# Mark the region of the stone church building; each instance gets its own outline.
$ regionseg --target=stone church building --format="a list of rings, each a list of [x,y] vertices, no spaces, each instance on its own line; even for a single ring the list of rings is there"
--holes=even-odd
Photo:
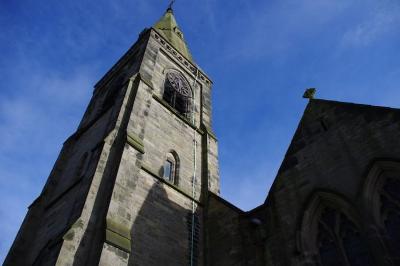
[[[194,61],[170,7],[153,27],[143,30],[134,44],[95,86],[92,98],[76,132],[67,139],[40,195],[31,205],[3,265],[68,265],[215,266],[302,265],[391,266],[400,265],[400,110],[390,108],[315,99],[310,99],[270,191],[264,204],[246,213],[220,197],[217,140],[212,128],[211,79]]]

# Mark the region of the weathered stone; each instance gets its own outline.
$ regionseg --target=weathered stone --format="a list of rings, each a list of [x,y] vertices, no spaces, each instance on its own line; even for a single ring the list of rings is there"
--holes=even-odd
[[[105,76],[96,84],[92,99],[76,132],[66,141],[42,194],[32,205],[5,262],[6,265],[31,265],[46,261],[47,265],[155,265],[187,265],[192,256],[198,266],[203,263],[203,225],[204,201],[209,189],[219,194],[217,144],[210,125],[210,81],[201,70],[179,53],[160,33],[160,29],[148,29],[141,34],[138,40]],[[190,117],[183,116],[173,107],[163,100],[165,78],[167,71],[172,69],[182,74],[194,96],[191,103],[194,111]],[[163,167],[170,152],[176,157],[175,182],[171,183],[163,178]],[[196,215],[195,252],[191,253],[192,237],[191,216]],[[213,141],[207,141],[211,135]]]
[[[191,61],[186,45],[179,40],[179,47],[174,47],[179,31],[159,34],[172,29],[173,15],[169,10],[167,16],[168,28],[163,28],[164,20],[154,29],[147,29],[140,34],[139,39],[96,85],[92,99],[76,132],[65,142],[41,195],[33,202],[3,265],[200,265],[275,265],[400,265],[399,249],[400,183],[400,155],[399,130],[400,110],[388,108],[311,99],[307,107],[264,204],[246,213],[219,197],[218,143],[211,126],[211,80]],[[182,107],[174,104],[164,90],[167,71],[176,71],[189,87],[181,88],[176,84],[175,90],[191,90],[191,113],[182,112]],[[187,99],[180,98],[184,102],[189,106]]]

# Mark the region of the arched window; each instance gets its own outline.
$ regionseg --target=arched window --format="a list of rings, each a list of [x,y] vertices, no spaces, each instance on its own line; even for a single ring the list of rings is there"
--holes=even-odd
[[[367,244],[367,240],[361,229],[360,219],[357,211],[349,204],[347,200],[336,194],[328,192],[319,191],[314,193],[305,210],[302,220],[300,246],[302,250],[302,255],[304,260],[314,265],[329,266],[337,265],[350,266],[364,266],[373,265],[371,254]]]
[[[172,107],[179,113],[187,118],[190,118],[192,93],[189,85],[187,81],[181,73],[174,71],[167,73],[165,82],[164,86],[164,90],[163,99]]]
[[[347,216],[341,212],[331,208],[327,207],[322,213],[318,223],[317,245],[319,254],[320,264],[324,266],[327,265],[347,265],[351,266],[360,265],[372,265],[370,259],[369,252],[365,244],[361,237],[360,233],[353,222],[347,218]]]
[[[164,163],[163,170],[163,178],[172,183],[176,185],[178,185],[178,181],[179,161],[177,155],[174,153],[171,152],[167,154],[166,159]]]
[[[376,161],[372,166],[365,180],[364,186],[363,197],[365,207],[372,216],[374,223],[373,227],[374,231],[374,235],[379,236],[374,240],[377,242],[381,241],[383,248],[379,253],[386,260],[390,259],[394,265],[400,265],[400,256],[399,252],[400,248],[400,163],[395,161]]]
[[[381,202],[381,212],[382,222],[385,228],[388,241],[388,245],[390,250],[395,257],[394,259],[398,262],[400,262],[400,257],[398,253],[400,249],[400,180],[396,178],[387,178],[384,183],[381,189],[381,196],[380,194]]]

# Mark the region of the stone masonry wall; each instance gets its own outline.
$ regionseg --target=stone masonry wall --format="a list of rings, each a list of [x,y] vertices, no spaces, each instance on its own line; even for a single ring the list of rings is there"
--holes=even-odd
[[[206,240],[207,244],[206,257],[207,261],[207,265],[212,266],[226,265],[235,266],[244,265],[244,257],[241,232],[240,231],[240,216],[244,213],[242,211],[215,195],[210,194],[208,201],[208,205],[206,223],[206,228],[207,236]]]
[[[203,210],[202,196],[204,192],[202,184],[204,177],[213,176],[212,187],[219,192],[216,138],[203,145],[205,132],[201,130],[202,90],[206,85],[200,81],[195,81],[196,77],[188,71],[166,51],[160,45],[155,39],[149,38],[140,71],[140,76],[126,132],[129,144],[125,145],[115,182],[107,215],[107,234],[100,260],[100,265],[106,265],[111,257],[119,265],[185,265],[189,263],[191,247],[191,220],[192,202],[195,201],[195,233],[194,253],[195,265],[201,265],[203,256],[202,224]],[[165,75],[169,69],[179,70],[186,78],[195,94],[194,120],[184,118],[171,108],[162,98],[165,79]],[[163,179],[163,166],[167,155],[170,151],[177,155],[179,171],[178,181],[172,184]],[[204,167],[204,146],[211,162],[210,167]],[[196,175],[195,196],[192,200],[192,174]],[[196,148],[193,146],[196,139]]]
[[[188,265],[192,248],[196,265],[203,264],[203,196],[209,189],[219,194],[219,182],[217,141],[211,129],[211,83],[205,74],[177,54],[151,29],[143,32],[136,43],[96,85],[93,98],[76,133],[68,139],[41,195],[33,204],[5,263],[7,265],[47,264],[68,265]],[[171,68],[178,70],[186,77],[194,93],[194,120],[183,118],[162,99],[166,71]],[[177,183],[171,184],[163,179],[162,169],[167,153],[172,151],[179,157],[179,177]],[[192,205],[194,209],[195,245],[191,246]],[[196,177],[194,197],[192,199],[192,185],[193,173]],[[30,246],[30,254],[26,254],[26,245]]]
[[[275,220],[273,228],[267,228],[269,241],[268,245],[269,261],[273,265],[314,265],[316,255],[305,249],[307,243],[307,236],[302,233],[302,218],[312,210],[306,210],[310,202],[319,191],[332,196],[327,200],[342,207],[360,226],[359,230],[363,231],[375,265],[393,265],[384,258],[386,254],[380,243],[386,236],[379,236],[376,223],[371,219],[372,206],[367,204],[362,196],[368,172],[375,161],[382,159],[396,161],[400,159],[400,145],[398,141],[400,126],[400,110],[386,108],[318,100],[311,100],[300,123],[267,199],[265,207]]]

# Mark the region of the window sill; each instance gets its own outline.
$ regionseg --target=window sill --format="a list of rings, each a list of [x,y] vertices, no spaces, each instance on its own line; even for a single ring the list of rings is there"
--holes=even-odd
[[[169,105],[166,101],[154,94],[153,93],[153,98],[159,102],[162,105],[179,118],[186,124],[201,134],[204,134],[204,131],[198,128],[190,121],[185,117],[183,116],[177,111]]]
[[[177,186],[171,183],[160,176],[153,171],[147,166],[146,165],[142,165],[141,168],[143,170],[149,174],[163,183],[167,185],[183,195],[192,200],[196,202],[197,204],[202,205],[201,203],[186,192]]]

